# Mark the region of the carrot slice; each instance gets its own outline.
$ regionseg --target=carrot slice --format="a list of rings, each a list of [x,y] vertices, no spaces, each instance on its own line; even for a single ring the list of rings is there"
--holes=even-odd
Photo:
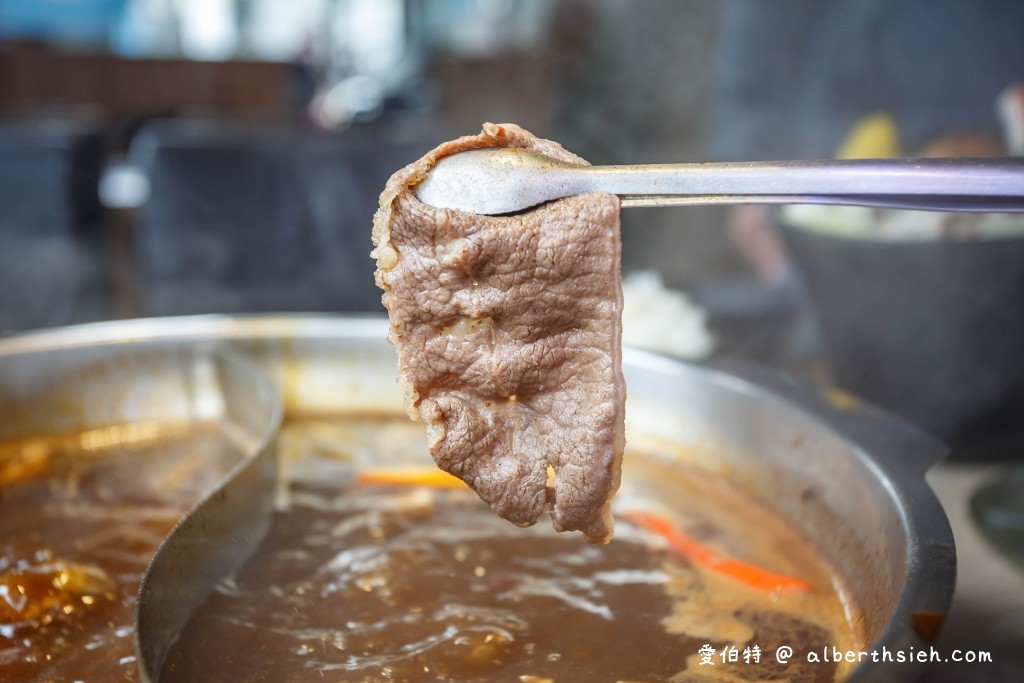
[[[631,510],[622,514],[625,519],[635,525],[653,532],[664,538],[674,552],[686,559],[706,567],[750,587],[767,592],[786,590],[810,591],[810,585],[801,579],[772,572],[752,564],[723,556],[708,546],[682,531],[666,518],[647,511]]]
[[[434,488],[467,488],[466,484],[456,477],[436,468],[385,468],[380,469],[364,469],[355,474],[355,483],[359,485],[398,486],[420,486]]]

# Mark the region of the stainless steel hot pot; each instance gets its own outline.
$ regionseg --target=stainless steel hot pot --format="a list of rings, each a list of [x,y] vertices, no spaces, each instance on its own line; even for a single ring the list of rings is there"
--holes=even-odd
[[[47,331],[0,340],[0,406],[27,425],[4,419],[0,436],[90,426],[171,409],[178,416],[218,409],[236,414],[248,434],[248,456],[221,485],[178,525],[158,551],[143,582],[136,619],[140,674],[143,681],[155,681],[165,653],[196,602],[223,573],[242,561],[258,537],[274,491],[274,431],[281,417],[275,401],[287,411],[402,410],[393,351],[385,340],[386,322],[382,319],[304,316],[242,317],[203,316],[104,323]],[[836,391],[818,389],[752,366],[706,367],[628,349],[623,354],[628,391],[627,438],[668,438],[699,458],[698,465],[728,476],[752,495],[767,501],[803,532],[845,576],[864,617],[872,648],[895,650],[927,647],[937,634],[950,603],[955,577],[955,549],[946,517],[923,475],[944,456],[944,447],[907,425]],[[912,681],[917,669],[909,663],[864,662],[853,674],[851,681]],[[69,412],[49,394],[70,392],[93,397]],[[24,398],[38,409],[18,415],[10,406],[25,405]],[[249,539],[224,550],[223,539]]]

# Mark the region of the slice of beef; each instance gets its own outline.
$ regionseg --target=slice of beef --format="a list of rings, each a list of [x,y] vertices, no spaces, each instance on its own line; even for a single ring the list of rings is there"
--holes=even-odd
[[[580,530],[592,542],[606,542],[613,534],[609,503],[619,484],[624,438],[625,387],[621,369],[621,307],[619,201],[614,195],[590,194],[562,199],[522,214],[499,217],[480,216],[426,206],[409,191],[441,157],[473,148],[510,146],[527,148],[574,163],[587,163],[552,142],[536,138],[517,126],[486,124],[482,134],[446,143],[394,175],[383,191],[373,230],[378,283],[391,318],[390,340],[398,350],[399,370],[411,418],[427,422],[430,451],[439,467],[463,479],[500,515],[519,525],[534,524],[550,502],[556,530]],[[554,488],[548,488],[549,470],[554,470]]]

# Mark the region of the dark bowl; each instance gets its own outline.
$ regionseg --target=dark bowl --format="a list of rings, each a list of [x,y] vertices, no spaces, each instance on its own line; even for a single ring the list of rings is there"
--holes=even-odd
[[[947,240],[899,241],[841,237],[783,225],[782,234],[793,261],[806,282],[823,334],[826,355],[835,380],[841,387],[906,417],[951,445],[954,458],[976,460],[1024,457],[1024,237]]]

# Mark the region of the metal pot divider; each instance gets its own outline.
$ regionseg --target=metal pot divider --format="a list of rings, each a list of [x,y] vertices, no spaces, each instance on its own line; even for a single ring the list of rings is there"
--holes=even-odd
[[[275,436],[282,420],[282,402],[272,380],[252,362],[229,350],[212,350],[210,345],[170,342],[39,349],[26,353],[0,355],[0,437],[4,441],[46,434],[68,433],[134,423],[188,424],[215,423],[241,457],[225,478],[178,522],[152,558],[140,586],[135,617],[137,667],[141,681],[156,681],[166,654],[191,613],[216,582],[240,566],[262,538],[270,520],[278,479]]]
[[[200,397],[220,404],[228,425],[244,432],[244,457],[217,486],[199,501],[175,526],[154,555],[142,579],[135,611],[136,655],[140,682],[157,682],[164,661],[179,633],[197,606],[221,579],[238,569],[253,552],[265,534],[273,511],[278,482],[276,438],[282,419],[282,402],[270,378],[251,363],[224,354],[209,395]]]

